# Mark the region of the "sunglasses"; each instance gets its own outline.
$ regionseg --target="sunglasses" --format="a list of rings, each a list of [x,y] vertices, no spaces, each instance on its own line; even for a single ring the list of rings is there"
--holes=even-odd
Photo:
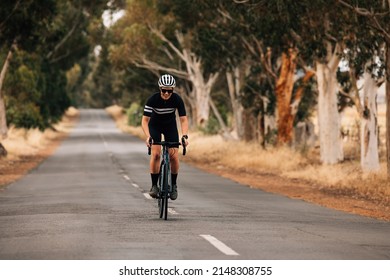
[[[165,89],[161,89],[161,92],[164,93],[166,92],[170,94],[174,92],[173,91],[171,88],[171,90]]]

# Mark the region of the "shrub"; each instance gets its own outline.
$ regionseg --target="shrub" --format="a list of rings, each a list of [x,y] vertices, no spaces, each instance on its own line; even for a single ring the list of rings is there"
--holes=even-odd
[[[132,126],[140,126],[143,113],[142,108],[137,102],[133,102],[127,110],[126,112],[128,121],[128,124]]]

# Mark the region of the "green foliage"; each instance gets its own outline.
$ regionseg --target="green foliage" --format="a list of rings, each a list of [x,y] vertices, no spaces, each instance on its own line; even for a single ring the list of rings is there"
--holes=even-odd
[[[143,107],[141,107],[139,103],[135,102],[133,102],[127,110],[126,113],[128,121],[128,124],[132,126],[140,126],[141,124],[142,117],[143,113]]]
[[[104,32],[102,17],[103,10],[108,9],[114,10],[124,5],[124,0],[116,0],[110,1],[109,8],[106,0],[90,1],[53,0],[13,1],[4,0],[0,9],[0,44],[2,63],[12,44],[14,44],[14,53],[4,85],[3,90],[7,104],[7,118],[9,123],[22,127],[37,127],[43,129],[58,121],[64,112],[71,104],[71,100],[77,100],[75,94],[79,93],[82,80],[86,78],[89,70],[85,58],[89,55],[91,44],[99,41]],[[73,75],[74,80],[69,83],[67,81],[66,72],[75,65],[79,66],[77,75]]]
[[[18,128],[38,128],[42,130],[46,127],[42,116],[40,113],[40,108],[35,104],[31,102],[28,102],[22,105],[13,98],[9,101],[9,108],[7,111],[7,122],[13,125]]]
[[[318,97],[317,83],[312,78],[311,81],[307,84],[303,90],[302,98],[300,103],[298,107],[298,110],[296,116],[294,120],[294,125],[300,122],[304,122],[309,120],[312,116],[314,112],[316,109]],[[296,86],[296,88],[300,86],[300,82]]]
[[[17,43],[18,47],[30,51],[34,51],[44,40],[44,34],[47,34],[49,24],[57,12],[56,5],[56,0],[23,1],[7,0],[2,0],[0,11],[0,45],[9,48],[12,43]]]
[[[210,116],[207,123],[205,127],[199,127],[198,129],[202,132],[207,135],[214,135],[219,133],[221,128],[217,119],[215,116]]]
[[[44,76],[41,70],[39,57],[21,51],[14,54],[14,60],[11,60],[10,69],[5,81],[5,94],[7,102],[7,122],[18,127],[24,127],[28,128],[37,127],[41,129],[45,127],[44,121],[40,113],[40,108],[39,104],[42,97],[42,93],[44,89],[44,85],[40,81]]]
[[[43,62],[42,69],[45,75],[45,80],[41,82],[43,82],[45,89],[42,93],[42,97],[39,103],[41,109],[41,113],[45,121],[46,128],[51,124],[60,120],[61,117],[65,111],[70,105],[70,99],[66,92],[66,86],[67,84],[65,72],[58,68],[52,65]]]

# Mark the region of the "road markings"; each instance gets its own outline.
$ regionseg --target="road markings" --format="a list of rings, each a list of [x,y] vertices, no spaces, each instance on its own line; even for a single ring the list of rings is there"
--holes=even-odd
[[[123,175],[124,179],[128,181],[130,181],[130,179],[127,175]],[[134,187],[134,184],[133,185]]]
[[[148,199],[154,199],[147,193],[143,193],[144,196]]]
[[[239,254],[219,240],[213,236],[209,235],[199,235],[209,242],[220,251],[226,255],[239,255]]]
[[[134,183],[132,183],[132,186],[138,189],[140,189],[139,185],[138,185]]]
[[[168,206],[168,212],[173,215],[177,215],[180,213],[176,212],[173,208],[169,208]]]

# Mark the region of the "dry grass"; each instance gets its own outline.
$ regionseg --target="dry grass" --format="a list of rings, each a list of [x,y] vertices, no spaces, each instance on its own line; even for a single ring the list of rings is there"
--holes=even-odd
[[[390,207],[390,183],[387,179],[386,164],[382,162],[380,171],[376,173],[363,173],[358,160],[347,161],[336,165],[323,165],[319,163],[319,154],[315,150],[310,153],[302,154],[289,148],[273,148],[265,150],[254,144],[239,142],[227,142],[218,136],[207,136],[194,133],[191,136],[191,143],[189,147],[188,157],[196,163],[209,164],[221,169],[225,168],[254,174],[258,173],[265,174],[272,174],[297,181],[298,180],[317,187],[322,192],[332,196],[343,197],[348,197],[353,199],[369,201],[386,207]]]
[[[220,135],[209,136],[196,132],[192,132],[186,160],[206,166],[212,166],[217,168],[255,174],[271,174],[296,181],[297,180],[316,187],[324,194],[337,197],[346,197],[354,199],[369,201],[390,208],[390,183],[387,179],[386,164],[382,161],[380,172],[373,174],[363,173],[360,167],[360,163],[359,145],[346,143],[345,152],[349,160],[336,165],[321,165],[319,158],[319,149],[314,149],[303,154],[287,147],[271,148],[265,150],[255,143],[247,143],[236,141],[225,141]],[[128,127],[126,123],[126,119],[121,108],[117,107],[106,110],[117,120],[118,128],[144,138],[142,128]]]
[[[78,112],[74,107],[68,109],[63,118],[60,122],[56,124],[51,128],[41,131],[38,129],[24,129],[20,128],[10,127],[7,139],[3,140],[2,143],[8,152],[7,159],[15,159],[22,156],[28,156],[36,154],[40,150],[45,148],[49,143],[51,141],[57,138],[61,132],[68,133],[70,129],[68,122],[69,119],[77,116]]]
[[[70,108],[59,123],[53,126],[53,128],[47,129],[43,132],[36,129],[32,129],[28,130],[11,127],[9,131],[7,139],[3,140],[2,142],[8,153],[6,157],[0,157],[0,189],[5,186],[19,179],[30,170],[39,164],[43,160],[51,154],[52,154],[61,141],[71,130],[78,115],[78,111],[74,108]]]
[[[247,143],[235,141],[224,141],[220,135],[208,136],[197,133],[191,133],[191,144],[188,148],[190,156],[194,161],[205,161],[231,168],[234,168],[249,171],[267,171],[271,170],[275,172],[291,171],[296,169],[296,168],[307,164],[307,160],[300,154],[295,152],[288,148],[272,148],[265,150],[261,148],[258,144],[252,143]]]
[[[143,131],[141,127],[137,127],[129,126],[127,123],[127,117],[122,107],[115,105],[106,108],[106,112],[115,120],[117,126],[120,130],[131,134],[143,139],[144,138],[145,138]]]

